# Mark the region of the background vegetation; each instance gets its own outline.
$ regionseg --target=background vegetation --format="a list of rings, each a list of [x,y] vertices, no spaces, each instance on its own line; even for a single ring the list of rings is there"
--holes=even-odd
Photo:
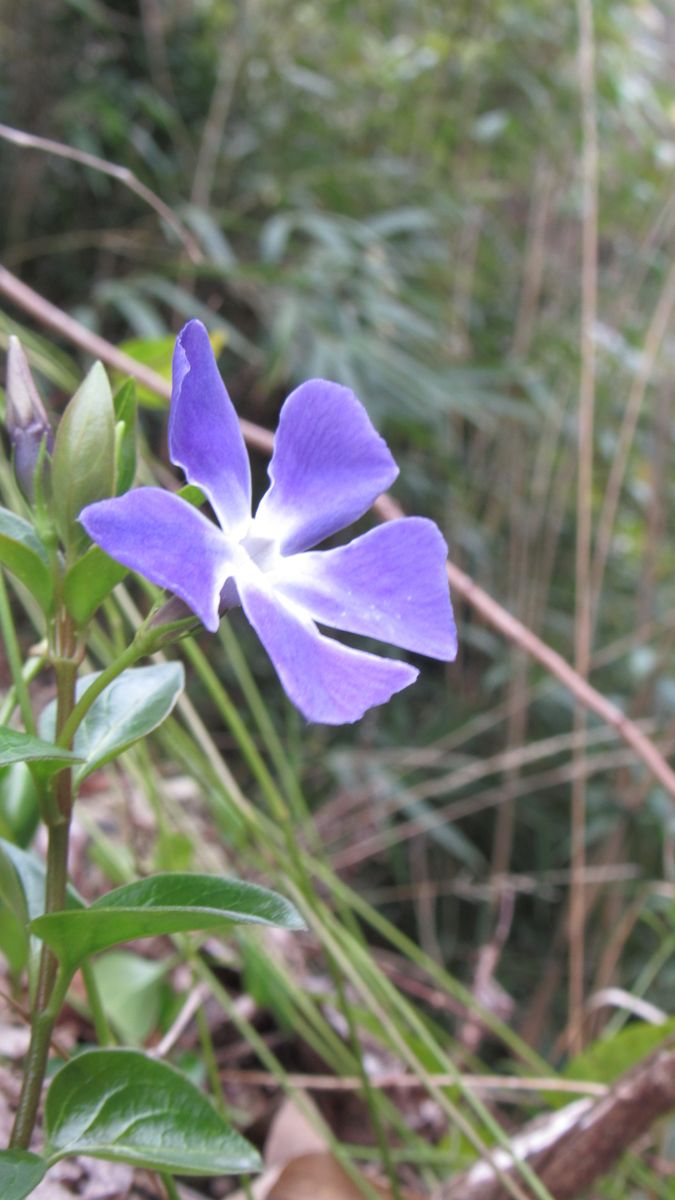
[[[530,628],[583,670],[590,644],[590,678],[668,754],[675,742],[673,637],[672,438],[675,21],[667,0],[552,4],[545,0],[240,0],[120,0],[25,3],[4,0],[0,12],[0,112],[6,124],[130,169],[181,221],[182,237],[122,179],[51,153],[0,142],[0,233],[4,266],[85,325],[165,372],[173,335],[188,316],[199,315],[222,335],[222,370],[240,414],[271,427],[284,394],[300,379],[321,375],[352,385],[389,441],[402,468],[395,494],[407,510],[434,516],[447,535],[451,558]],[[589,1077],[603,1083],[630,1059],[625,1034],[673,1009],[674,801],[609,727],[591,718],[586,736],[569,692],[534,660],[459,603],[461,660],[448,668],[424,662],[420,684],[352,729],[302,728],[243,621],[185,650],[204,727],[188,705],[151,752],[130,754],[125,775],[105,779],[83,819],[89,850],[79,867],[122,879],[130,853],[144,866],[229,865],[320,896],[313,940],[278,949],[278,990],[270,989],[259,969],[260,943],[243,941],[219,972],[240,973],[263,1014],[263,1048],[282,1044],[280,1072],[308,1067],[353,1074],[356,1042],[389,1068],[555,1073],[588,1040],[603,1048]],[[452,1120],[455,1103],[484,1140],[495,1140],[489,1117],[456,1092],[436,1090],[426,1121],[386,1094],[366,1095],[380,1165],[388,1146],[416,1181],[451,1175],[474,1153]],[[85,365],[67,341],[47,350],[44,331],[7,300],[0,328],[22,332],[55,412]],[[646,1156],[617,1168],[606,1195],[670,1195],[658,1158]],[[98,662],[123,634],[141,594],[127,591],[91,645]],[[147,468],[167,472],[158,398],[143,392]],[[287,808],[301,856],[289,866],[288,846],[266,844],[265,824]],[[592,476],[579,475],[579,426],[593,395]],[[171,1002],[160,992],[152,1027],[130,1030],[139,1041],[170,1025]],[[344,1115],[327,1118],[343,1144],[360,1141]],[[255,1047],[246,1063],[260,1066],[260,1024],[239,1032]],[[487,1014],[518,1032],[487,1035]],[[593,526],[590,573],[582,550],[588,519]]]

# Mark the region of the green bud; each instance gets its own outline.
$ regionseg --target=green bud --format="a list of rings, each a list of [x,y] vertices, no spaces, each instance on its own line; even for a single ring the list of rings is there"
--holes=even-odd
[[[115,453],[115,420],[111,390],[106,373],[101,363],[96,362],[66,408],[58,428],[54,448],[52,470],[53,508],[59,532],[66,548],[77,551],[87,543],[86,534],[76,519],[85,505],[114,495]]]
[[[51,451],[53,438],[50,424],[35,383],[23,348],[18,338],[11,334],[7,354],[6,410],[5,423],[13,448],[13,460],[16,479],[27,499],[32,503],[35,491],[35,475],[43,443],[46,442],[46,451]]]

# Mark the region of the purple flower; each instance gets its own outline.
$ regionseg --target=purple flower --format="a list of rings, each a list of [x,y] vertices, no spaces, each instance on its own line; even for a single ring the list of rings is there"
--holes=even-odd
[[[284,402],[269,469],[270,485],[252,518],[250,466],[236,414],[218,371],[205,327],[194,319],[183,328],[175,347],[169,433],[170,458],[208,498],[219,526],[177,495],[149,486],[86,507],[79,518],[88,533],[109,555],[180,597],[212,632],[218,628],[220,607],[239,602],[267,651],[291,700],[309,720],[331,724],[356,721],[371,706],[382,703],[415,680],[419,672],[408,664],[351,648],[319,632],[317,624],[374,638],[442,660],[454,659],[457,645],[445,567],[447,547],[435,523],[423,518],[405,518],[380,525],[343,547],[317,552],[311,548],[362,516],[399,473],[387,446],[372,426],[363,406],[349,389],[320,379],[301,384]]]

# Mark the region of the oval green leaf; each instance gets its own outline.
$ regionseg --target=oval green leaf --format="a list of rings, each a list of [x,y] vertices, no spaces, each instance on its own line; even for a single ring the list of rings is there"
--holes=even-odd
[[[267,889],[244,881],[197,874],[160,874],[118,888],[99,898],[87,909],[38,916],[31,924],[31,931],[46,942],[68,968],[72,968],[89,956],[123,942],[145,937],[222,928],[235,924],[256,924],[296,930],[306,928],[297,910],[289,901]]]
[[[64,601],[69,612],[79,626],[85,625],[102,601],[127,573],[127,568],[109,557],[105,552],[96,545],[92,545],[67,571],[64,581]]]
[[[0,1155],[0,1195],[3,1200],[24,1200],[40,1183],[47,1171],[47,1163],[40,1157],[27,1151],[9,1150],[1,1150]]]
[[[83,757],[75,752],[61,748],[49,742],[5,726],[0,726],[0,767],[19,762],[25,762],[36,765],[43,774],[47,775],[62,769],[66,766],[83,762]]]
[[[262,1165],[255,1149],[227,1124],[205,1096],[193,1083],[173,1068],[134,1050],[89,1050],[70,1060],[55,1076],[47,1094],[45,1113],[48,1160],[50,1164],[66,1156],[84,1154],[99,1158],[126,1162],[146,1169],[198,1176],[258,1171]]]
[[[13,573],[31,592],[44,612],[48,612],[51,607],[53,592],[53,582],[46,551],[30,522],[3,508],[0,508],[0,563]]]
[[[74,782],[77,787],[88,775],[111,760],[159,726],[171,712],[184,687],[184,669],[181,663],[167,663],[126,670],[103,691],[93,704],[76,733],[73,748],[85,763],[74,772]],[[40,731],[45,737],[53,736],[56,711],[53,701],[43,712],[40,723]],[[81,697],[98,675],[93,674],[83,677],[77,684],[77,699]]]

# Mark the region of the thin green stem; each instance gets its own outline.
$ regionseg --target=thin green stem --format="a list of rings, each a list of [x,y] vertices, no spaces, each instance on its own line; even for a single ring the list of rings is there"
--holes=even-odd
[[[209,1025],[203,1008],[200,1004],[196,1011],[195,1016],[203,1058],[215,1105],[224,1118],[227,1114],[227,1104],[223,1089],[214,1046]]]
[[[38,675],[48,662],[46,654],[27,659],[22,668],[22,677],[26,687]],[[0,707],[0,725],[6,725],[10,719],[19,701],[18,693],[16,688],[13,684],[8,690],[4,701]]]
[[[186,655],[193,663],[216,708],[230,727],[248,764],[259,784],[275,820],[284,825],[288,823],[288,811],[281,795],[256,745],[238,711],[204,654],[192,639],[187,639],[184,644]]]
[[[30,701],[27,685],[23,673],[23,662],[3,573],[0,569],[0,630],[3,638],[15,692],[19,705],[26,732],[32,735],[36,734],[36,725]]]
[[[325,1140],[330,1150],[367,1200],[381,1200],[381,1195],[367,1177],[362,1174],[353,1162],[305,1094],[288,1081],[285,1070],[274,1053],[255,1027],[240,1011],[214,973],[203,960],[196,955],[192,960],[195,973],[207,982],[211,991],[240,1033],[249,1043],[267,1070],[274,1075],[279,1084],[312,1126]]]
[[[102,1047],[113,1045],[115,1041],[103,1005],[100,992],[90,960],[86,960],[79,966],[87,995],[91,1017],[94,1027],[98,1044]]]
[[[56,740],[57,745],[67,747],[71,743],[75,733],[95,701],[110,683],[140,658],[152,651],[152,638],[143,631],[140,631],[123,653],[97,676],[74,706]]]
[[[245,655],[228,620],[223,620],[220,625],[219,636],[222,644],[227,654],[252,715],[264,740],[272,762],[282,782],[294,812],[294,816],[313,828],[313,824],[296,774],[289,762],[288,757],[256,682]]]
[[[370,1115],[375,1136],[383,1167],[390,1183],[393,1200],[400,1200],[400,1187],[391,1155],[391,1148],[380,1110],[380,1096],[372,1085],[364,1062],[358,1028],[351,1005],[347,996],[343,977],[337,962],[329,952],[327,956],[329,969],[336,991],[340,1008],[346,1021],[357,1067],[357,1071],[362,1083],[363,1093]]]
[[[160,1176],[166,1192],[167,1200],[181,1200],[179,1192],[172,1176],[163,1173]]]

